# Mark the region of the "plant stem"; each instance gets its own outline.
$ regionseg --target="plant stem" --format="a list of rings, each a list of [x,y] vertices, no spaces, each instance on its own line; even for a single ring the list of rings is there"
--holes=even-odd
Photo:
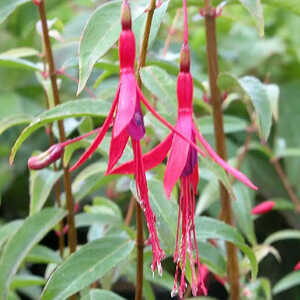
[[[214,132],[217,152],[219,156],[225,160],[227,160],[227,154],[226,150],[224,129],[222,109],[222,102],[220,90],[217,84],[218,72],[219,74],[218,67],[217,47],[216,36],[216,18],[213,13],[213,9],[210,4],[210,1],[205,1],[205,18],[206,40],[206,47],[208,66],[209,81],[210,85],[211,101],[213,110]],[[239,267],[236,247],[230,243],[226,243],[227,255],[227,266],[228,278],[230,286],[230,300],[237,300],[240,298],[239,275]],[[222,214],[226,223],[233,226],[233,218],[231,204],[231,200],[227,191],[224,186],[220,182],[220,190]]]
[[[50,40],[49,35],[45,7],[44,0],[41,0],[37,6],[39,10],[42,27],[45,50],[45,52],[49,68],[49,72],[55,105],[60,105],[60,99],[59,92],[57,84],[56,72]],[[69,245],[70,253],[76,252],[77,242],[77,235],[75,227],[74,214],[74,204],[71,187],[71,179],[69,171],[67,166],[63,166],[64,176],[64,188],[66,196],[66,200],[67,208],[68,212],[67,221],[69,227],[68,234],[68,241]],[[58,121],[59,136],[60,142],[64,142],[66,140],[64,126],[62,121]]]
[[[130,200],[130,201],[127,212],[124,223],[128,226],[130,225],[134,210],[134,205],[136,201],[134,196],[132,196]]]
[[[136,277],[136,281],[135,300],[142,300],[143,290],[143,254],[144,246],[143,227],[142,210],[140,206],[136,200],[136,217],[137,235],[136,239],[137,249],[137,260]],[[142,88],[142,83],[140,75],[140,71],[141,67],[145,66],[148,46],[149,40],[152,21],[154,13],[156,6],[155,0],[151,0],[149,9],[148,7],[148,12],[145,27],[142,44],[139,57],[137,72],[137,81],[140,88]]]
[[[64,254],[64,250],[65,244],[63,231],[64,225],[64,224],[62,219],[59,223],[59,232],[62,233],[58,236],[59,252],[61,257],[63,258]],[[61,191],[60,180],[59,180],[55,183],[54,187],[55,193],[55,197],[56,203],[58,207],[61,207]],[[50,124],[49,130],[49,134],[50,146],[54,145],[55,143],[54,135],[52,130],[52,126]],[[57,167],[55,163],[54,166],[54,171],[57,171]]]

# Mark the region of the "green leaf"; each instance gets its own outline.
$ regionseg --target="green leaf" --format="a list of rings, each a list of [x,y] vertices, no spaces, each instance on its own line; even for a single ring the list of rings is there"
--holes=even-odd
[[[14,290],[15,289],[31,286],[34,286],[38,285],[39,286],[44,285],[46,281],[45,280],[43,277],[31,275],[16,275],[13,279],[11,283],[10,289]]]
[[[1,120],[0,123],[0,135],[8,129],[15,126],[23,124],[28,124],[32,121],[32,117],[28,115],[27,115],[19,114],[21,115],[16,115],[10,116]]]
[[[47,283],[42,295],[41,300],[62,300],[74,294],[103,276],[103,275],[125,259],[126,259],[133,249],[134,245],[134,241],[119,237],[108,237],[104,238],[101,238],[81,247],[78,251],[69,256],[56,270],[52,275]]]
[[[263,3],[265,3],[275,7],[275,8],[279,8],[288,9],[294,13],[298,15],[300,15],[300,4],[298,0],[287,0],[283,1],[279,0],[263,0]]]
[[[23,222],[23,220],[17,220],[13,221],[1,226],[0,229],[0,249],[6,241],[15,234],[16,231],[22,226]]]
[[[283,230],[274,233],[267,237],[263,244],[271,244],[278,241],[282,240],[291,239],[300,239],[300,230]]]
[[[224,115],[223,117],[224,125],[224,131],[226,134],[233,133],[241,131],[245,131],[249,125],[249,124],[246,120],[233,116],[228,115]],[[201,134],[205,135],[214,134],[213,117],[211,116],[202,116],[204,117],[197,118],[196,121],[198,127],[201,133]]]
[[[199,257],[201,262],[205,263],[212,272],[222,276],[226,275],[226,263],[225,259],[221,253],[220,254],[220,250],[209,243],[198,241],[198,243]]]
[[[196,217],[195,220],[196,235],[198,240],[215,239],[220,239],[235,244],[248,258],[250,262],[252,273],[252,278],[255,279],[257,275],[258,269],[257,261],[253,250],[246,245],[244,239],[234,227],[228,225],[223,222],[211,218],[205,217]]]
[[[119,296],[119,295],[107,290],[94,289],[90,290],[89,294],[82,298],[82,300],[125,300],[125,298]]]
[[[263,7],[261,1],[262,0],[239,0],[241,3],[249,12],[254,19],[258,29],[260,36],[263,36],[264,34],[264,22]]]
[[[45,246],[40,245],[36,245],[29,253],[26,257],[26,261],[34,263],[46,263],[44,264],[53,263],[57,264],[60,263],[62,261],[61,258],[58,253],[49,248]]]
[[[169,0],[162,2],[162,4],[154,10],[154,12],[151,25],[151,29],[148,44],[148,49],[150,49],[158,34],[161,23],[164,21],[166,12],[169,4]],[[136,40],[136,53],[140,53],[140,48],[142,44],[143,40],[146,23],[148,14],[142,14],[142,15],[138,17],[135,21],[133,25],[133,30],[135,34]]]
[[[32,215],[38,212],[42,209],[48,198],[53,187],[57,181],[63,173],[63,171],[55,171],[48,169],[44,169],[42,170],[34,171],[30,171],[30,211],[29,215]]]
[[[217,179],[216,178],[212,178],[208,183],[202,190],[200,194],[199,199],[196,206],[196,210],[195,215],[200,215],[214,203],[218,200],[219,196],[219,183]]]
[[[232,75],[227,73],[223,73],[219,75],[218,81],[221,88],[226,90],[231,89],[236,90],[242,94],[247,99],[251,101],[257,114],[258,122],[260,133],[263,139],[266,141],[270,133],[272,122],[272,112],[270,102],[266,90],[264,86],[257,78],[248,76],[243,77],[239,79]]]
[[[63,104],[57,106],[53,108],[42,113],[33,120],[22,132],[15,143],[12,149],[10,159],[10,163],[12,164],[14,160],[16,153],[24,141],[34,132],[41,127],[58,120],[74,117],[90,116],[105,117],[110,109],[110,103],[103,101],[97,101],[90,99],[81,99],[79,100],[69,101]]]
[[[39,53],[36,49],[27,47],[19,47],[21,48],[17,48],[11,49],[5,52],[1,53],[0,54],[0,58],[1,56],[8,57],[16,58],[32,56],[37,56]]]
[[[155,179],[148,180],[149,198],[151,207],[156,215],[157,221],[157,226],[160,239],[164,250],[168,255],[172,255],[174,250],[176,239],[177,217],[178,207],[173,197],[168,200],[165,195],[162,182]]]
[[[166,113],[174,118],[174,121],[177,114],[177,106],[176,85],[176,81],[164,70],[156,66],[149,66],[142,68],[140,73],[143,84],[148,90],[158,98],[157,104],[159,109],[163,112]]]
[[[204,157],[200,155],[199,157],[201,162],[200,167],[202,168],[203,166],[207,169],[211,171],[217,178],[220,182],[221,181],[225,188],[226,188],[232,199],[236,199],[236,197],[232,188],[232,185],[227,174],[223,168],[211,159],[208,157]]]
[[[280,90],[278,85],[274,84],[265,84],[264,86],[266,90],[270,104],[270,105],[274,119],[277,121],[278,121],[279,113],[279,104]]]
[[[5,21],[6,18],[19,6],[30,1],[31,0],[10,0],[8,1],[1,1],[0,6],[0,24]]]
[[[77,93],[81,92],[85,86],[95,64],[116,42],[119,36],[121,29],[120,19],[121,1],[112,1],[114,2],[106,3],[98,7],[92,15],[86,25],[80,40],[79,59],[79,84]],[[132,19],[135,19],[144,12],[145,7],[138,3],[132,3]]]
[[[43,71],[42,66],[36,63],[31,62],[31,61],[20,58],[15,58],[8,56],[1,55],[0,58],[0,66],[14,68],[28,70],[35,71],[39,71],[39,72]]]
[[[101,162],[97,162],[90,165],[84,169],[79,173],[75,179],[72,184],[72,189],[74,198],[77,203],[79,201],[89,194],[91,194],[102,186],[115,179],[116,176],[106,176],[105,171],[107,166],[106,163]]]
[[[235,218],[236,218],[239,226],[242,231],[246,236],[252,245],[256,245],[256,239],[253,221],[251,214],[251,206],[252,208],[249,190],[246,186],[241,183],[237,183],[234,185],[234,189],[237,200],[232,202],[235,214]]]
[[[297,272],[293,272],[285,276],[274,286],[273,290],[273,294],[275,295],[281,292],[298,285],[300,284],[300,271],[295,271]]]
[[[25,219],[24,223],[8,242],[5,247],[1,256],[0,263],[0,267],[1,271],[0,276],[0,291],[2,291],[4,300],[6,296],[13,277],[26,256],[30,251],[47,233],[54,226],[67,214],[63,209],[47,208],[36,214]]]

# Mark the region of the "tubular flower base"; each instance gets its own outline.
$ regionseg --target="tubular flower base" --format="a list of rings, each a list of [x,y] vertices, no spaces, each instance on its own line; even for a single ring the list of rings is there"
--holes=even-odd
[[[192,290],[194,297],[199,293],[205,294],[207,293],[204,283],[204,276],[202,272],[199,260],[194,221],[195,197],[199,180],[198,173],[197,151],[192,145],[181,138],[177,133],[178,132],[194,142],[197,138],[209,156],[229,173],[237,179],[256,191],[257,188],[245,175],[228,165],[224,160],[220,158],[206,141],[197,129],[193,121],[193,110],[192,106],[193,92],[193,81],[190,72],[190,54],[188,45],[184,44],[181,51],[180,68],[177,83],[178,113],[177,121],[175,126],[176,132],[168,135],[166,139],[148,153],[143,156],[144,168],[148,170],[153,168],[162,162],[170,150],[164,177],[164,189],[168,199],[177,181],[180,180],[180,185],[179,214],[178,218],[176,247],[174,255],[174,261],[177,265],[176,270],[174,286],[172,293],[174,296],[178,290],[179,298],[182,298],[186,287],[185,277],[186,257],[188,253],[192,271]],[[136,161],[130,161],[111,170],[109,174],[128,174],[135,173],[136,165]],[[179,268],[181,268],[181,275],[179,289],[177,286]],[[203,155],[206,153],[198,151]],[[197,272],[195,269],[195,264],[197,267]]]

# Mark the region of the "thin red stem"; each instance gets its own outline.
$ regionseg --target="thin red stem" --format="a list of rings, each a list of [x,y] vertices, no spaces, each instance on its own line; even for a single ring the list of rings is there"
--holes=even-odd
[[[184,20],[184,45],[188,45],[188,21],[187,4],[187,0],[183,0],[183,4]]]

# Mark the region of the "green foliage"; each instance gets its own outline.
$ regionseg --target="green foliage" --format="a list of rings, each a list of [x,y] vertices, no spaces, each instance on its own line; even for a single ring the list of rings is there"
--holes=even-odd
[[[116,91],[120,69],[117,50],[120,31],[120,0],[109,1],[77,0],[71,5],[67,0],[45,1],[61,104],[55,107],[44,49],[37,7],[29,0],[1,0],[0,5],[0,101],[0,195],[1,199],[0,250],[0,299],[20,300],[19,292],[32,300],[65,299],[77,292],[81,300],[119,300],[123,282],[136,284],[137,253],[135,249],[136,225],[128,210],[131,193],[137,196],[132,177],[105,174],[110,150],[111,132],[107,134],[97,151],[81,169],[71,174],[71,189],[76,206],[75,225],[80,241],[87,241],[70,255],[67,244],[58,246],[57,239],[52,237],[59,228],[59,222],[67,223],[65,216],[66,199],[62,168],[72,166],[81,152],[91,145],[95,135],[65,148],[61,161],[42,170],[27,171],[27,161],[31,154],[47,149],[49,145],[59,141],[58,121],[63,121],[67,138],[72,138],[101,126],[110,109]],[[200,180],[197,197],[195,223],[200,260],[212,274],[224,279],[227,275],[226,241],[233,244],[238,248],[242,300],[249,295],[254,299],[299,299],[300,271],[292,271],[299,258],[299,217],[289,189],[300,198],[299,170],[300,164],[299,111],[300,42],[297,37],[300,24],[300,4],[298,0],[246,0],[232,1],[212,0],[213,7],[222,6],[222,16],[217,18],[217,43],[220,74],[217,82],[224,97],[222,106],[224,131],[230,164],[241,169],[259,188],[258,193],[235,181],[217,164],[207,157],[198,156]],[[150,35],[146,65],[140,69],[143,91],[156,110],[171,123],[175,123],[177,116],[176,80],[183,29],[183,15],[176,10],[182,7],[182,0],[163,1],[155,10]],[[173,287],[174,267],[172,260],[176,241],[179,189],[175,187],[170,199],[166,199],[163,183],[165,162],[147,173],[150,203],[155,215],[159,239],[167,257],[163,262],[163,275],[152,274],[150,266],[152,258],[151,247],[144,247],[144,274],[143,293],[146,300],[162,299],[161,291],[169,294]],[[214,148],[214,129],[205,45],[205,23],[199,12],[205,1],[188,0],[192,74],[194,83],[194,123]],[[131,0],[133,27],[136,38],[137,66],[145,29],[149,0]],[[142,107],[145,114],[146,138],[142,142],[143,153],[148,152],[169,134],[169,130],[162,125]],[[235,226],[230,226],[221,221],[219,183],[225,187],[231,198]],[[276,202],[273,211],[266,216],[253,216],[250,211],[256,204],[267,200]],[[209,297],[194,297],[189,299],[207,300],[220,299],[219,289],[211,290],[208,282]],[[131,160],[133,155],[129,142],[119,163]],[[188,261],[186,275],[190,284],[192,277]],[[270,253],[279,261],[270,264]],[[101,288],[91,288],[92,283],[100,284]],[[148,239],[149,235],[144,226],[144,238]],[[63,234],[68,234],[69,228],[65,225]]]

